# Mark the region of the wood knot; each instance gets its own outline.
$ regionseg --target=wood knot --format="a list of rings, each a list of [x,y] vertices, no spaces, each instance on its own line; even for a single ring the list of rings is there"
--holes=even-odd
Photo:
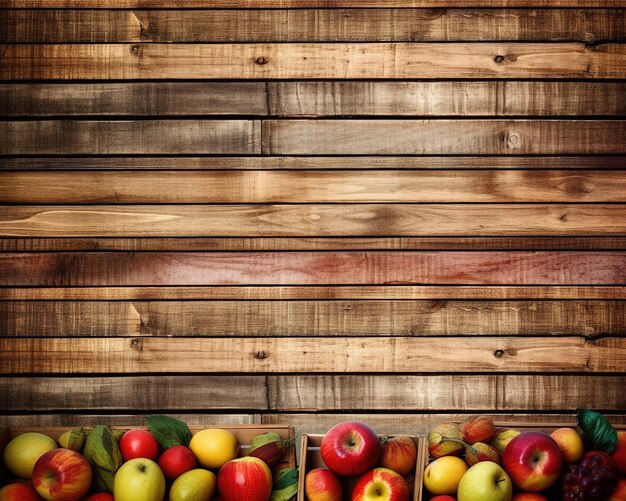
[[[264,351],[258,351],[257,353],[256,351],[255,357],[256,359],[261,360],[266,359],[268,356],[266,352]]]
[[[504,356],[505,352],[503,350],[499,349],[497,350],[495,350],[494,355],[496,358],[500,358]]]
[[[516,149],[521,147],[521,140],[520,136],[514,133],[512,133],[507,135],[506,140],[506,144],[508,148]]]
[[[495,62],[501,64],[499,63],[503,63],[505,61],[505,57],[502,55],[497,55],[494,59]]]
[[[136,56],[142,56],[143,52],[143,47],[139,44],[133,44],[131,47],[131,54],[135,55]]]
[[[255,58],[255,63],[259,65],[264,65],[268,63],[269,61],[266,57],[262,56]]]
[[[139,339],[135,338],[131,340],[130,345],[131,349],[140,350],[142,350],[142,341]]]

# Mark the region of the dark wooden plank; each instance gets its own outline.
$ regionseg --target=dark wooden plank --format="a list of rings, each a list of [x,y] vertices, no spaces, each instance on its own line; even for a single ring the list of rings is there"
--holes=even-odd
[[[226,286],[122,287],[0,287],[0,301],[167,301],[202,300],[220,301],[245,300],[432,300],[440,301],[465,300],[479,301],[500,300],[520,301],[527,300],[626,300],[626,287],[621,286],[432,286],[387,285],[381,286]]]
[[[522,335],[621,335],[626,324],[626,301],[453,301],[440,299],[427,301],[385,300],[343,300],[321,301],[304,300],[184,301],[0,301],[0,336],[40,337],[67,336],[247,336],[252,337],[275,336],[346,336],[372,335],[381,336]]]
[[[626,202],[626,171],[517,170],[483,171],[464,170],[446,171],[425,170],[415,171],[400,170],[362,171],[163,171],[159,172],[137,171],[113,172],[81,171],[33,172],[0,172],[0,204],[129,204],[246,203],[274,203],[381,202],[410,203],[418,200],[423,203],[503,203]]]
[[[566,41],[623,40],[626,36],[626,20],[624,10],[610,9],[497,9],[367,9],[342,9],[252,10],[177,10],[173,11],[151,10],[109,10],[103,11],[81,10],[0,10],[0,43],[132,42],[324,42],[408,41]]]
[[[95,338],[0,338],[0,368],[5,375],[33,374],[152,373],[330,373],[440,373],[443,366],[453,373],[476,372],[503,373],[511,372],[528,373],[622,373],[626,359],[626,338],[607,338],[591,341],[578,337],[471,337],[451,338],[444,351],[440,338],[395,337],[305,338],[296,337],[264,338],[180,338],[173,337]]]
[[[146,426],[146,414],[141,414],[136,408],[124,413],[117,413],[107,412],[94,414],[84,413],[73,413],[69,411],[64,411],[59,414],[42,413],[8,414],[0,414],[0,426],[28,428],[37,427],[65,427],[69,428],[80,427],[90,427],[105,423],[111,426],[121,427],[130,426]],[[215,427],[221,425],[261,424],[261,415],[252,413],[214,412],[185,413],[175,412],[167,412],[167,415],[182,420],[191,426],[200,426]]]
[[[0,254],[0,283],[5,286],[94,286],[241,285],[449,285],[623,285],[626,281],[626,252],[395,252],[351,252],[195,253],[191,252],[175,253],[14,253]]]
[[[136,376],[75,378],[59,377],[33,377],[1,378],[0,383],[0,406],[4,412],[77,411],[102,411],[131,412],[139,410],[160,412],[164,409],[171,411],[209,408],[215,411],[230,409],[268,409],[265,378],[261,376],[197,376]]]
[[[0,146],[0,155],[57,154],[252,154],[260,154],[260,122],[251,120],[165,120],[97,121],[81,121],[47,120],[45,121],[10,121],[0,122],[0,137],[4,138]]]
[[[34,44],[0,45],[0,80],[21,80],[110,79],[123,80],[146,79],[408,79],[433,78],[520,78],[533,79],[556,78],[574,78],[589,79],[624,78],[626,74],[626,44],[610,43],[589,47],[582,43],[441,43],[399,42],[395,43],[316,43],[262,44],[172,44],[150,43],[120,44]]]
[[[543,154],[593,154],[620,153],[626,151],[626,121],[576,120],[394,120],[286,120],[263,120],[263,153],[272,155],[359,154],[381,154],[385,155],[408,154]]]
[[[469,169],[626,169],[626,156],[594,156],[590,157],[572,156],[529,157],[517,156],[491,156],[487,157],[467,156],[456,156],[452,157],[432,156],[409,157],[403,156],[361,156],[355,157],[335,156],[313,157],[299,156],[249,157],[149,157],[48,157],[32,156],[34,157],[0,158],[0,170],[124,170],[128,169],[137,170],[269,170],[280,169],[299,170],[354,169],[364,170],[368,169],[444,169],[448,170]]]

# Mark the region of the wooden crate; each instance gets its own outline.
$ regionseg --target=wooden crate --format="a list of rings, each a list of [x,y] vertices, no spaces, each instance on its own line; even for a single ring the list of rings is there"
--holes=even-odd
[[[299,457],[299,475],[297,501],[305,501],[304,486],[304,480],[307,472],[315,468],[325,467],[320,455],[319,449],[324,435],[320,434],[302,434],[301,439],[301,445]],[[414,476],[409,485],[414,489],[412,501],[419,501],[422,497],[422,489],[423,483],[422,476],[428,457],[426,442],[425,437],[412,436],[417,448],[417,461]],[[344,499],[349,499],[346,495],[346,491],[349,493],[353,485],[353,481],[346,479],[342,479],[342,483],[344,487]],[[382,438],[383,435],[378,435]]]

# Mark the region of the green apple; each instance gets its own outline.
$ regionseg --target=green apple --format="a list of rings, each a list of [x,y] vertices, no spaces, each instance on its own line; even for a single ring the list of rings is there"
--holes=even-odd
[[[118,470],[114,479],[114,497],[116,501],[162,501],[164,497],[166,484],[164,476],[158,464],[151,460],[146,458],[138,458],[125,462]]]
[[[483,461],[472,466],[465,474],[461,480],[458,489],[457,497],[458,501],[511,501],[513,492],[513,487],[512,482],[505,470],[496,463],[489,461]]]

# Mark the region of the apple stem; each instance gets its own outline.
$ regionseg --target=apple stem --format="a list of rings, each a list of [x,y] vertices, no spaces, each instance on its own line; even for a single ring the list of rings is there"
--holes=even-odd
[[[442,441],[449,441],[460,444],[466,447],[471,447],[471,446],[462,440],[460,439],[444,436],[442,436]]]

